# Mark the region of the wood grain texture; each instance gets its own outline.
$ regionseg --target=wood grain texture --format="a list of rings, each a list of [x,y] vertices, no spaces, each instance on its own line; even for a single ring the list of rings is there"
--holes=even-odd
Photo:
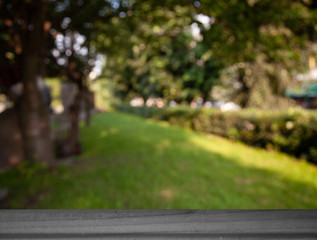
[[[317,239],[317,210],[2,210],[0,213],[0,239],[7,239],[117,239],[220,239]]]

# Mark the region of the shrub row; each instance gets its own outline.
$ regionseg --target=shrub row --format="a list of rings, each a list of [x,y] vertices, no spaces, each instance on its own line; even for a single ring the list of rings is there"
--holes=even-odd
[[[187,107],[164,108],[160,109],[155,107],[132,107],[126,104],[114,106],[117,110],[138,115],[147,118],[152,118],[167,121],[174,125],[188,127],[194,130],[219,135],[234,140],[238,140],[257,147],[266,148],[284,152],[317,164],[317,113],[315,112],[298,109],[290,109],[286,112],[278,111],[243,110],[238,112],[222,112],[216,109],[194,109]]]

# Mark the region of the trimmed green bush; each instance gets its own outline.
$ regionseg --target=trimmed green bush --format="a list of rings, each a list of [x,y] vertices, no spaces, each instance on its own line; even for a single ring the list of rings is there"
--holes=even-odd
[[[189,107],[182,106],[173,108],[139,107],[132,107],[127,104],[114,106],[117,110],[138,115],[147,118],[152,118],[169,122],[174,125],[186,127],[198,131],[214,134],[234,140],[238,140],[250,145],[263,148],[271,149],[287,153],[298,158],[306,159],[311,162],[317,164],[317,115],[315,112],[298,109],[290,109],[287,111],[271,111],[249,110],[244,110],[236,112],[222,112],[216,109],[193,109]]]

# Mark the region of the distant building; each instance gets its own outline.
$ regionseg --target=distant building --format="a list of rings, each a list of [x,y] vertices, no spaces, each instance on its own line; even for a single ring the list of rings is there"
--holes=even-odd
[[[286,93],[287,96],[295,100],[296,104],[304,108],[309,109],[317,109],[317,84],[304,84],[301,89],[297,90],[287,90]]]
[[[310,56],[308,60],[309,71],[303,74],[298,74],[296,77],[297,81],[302,82],[303,82],[303,84],[301,88],[296,90],[292,89],[288,89],[285,94],[296,102],[297,105],[307,109],[317,109],[317,67],[316,60],[314,56]]]

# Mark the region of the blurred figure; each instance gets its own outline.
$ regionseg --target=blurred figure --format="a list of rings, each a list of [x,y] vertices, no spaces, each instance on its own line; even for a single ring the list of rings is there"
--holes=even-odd
[[[162,99],[158,99],[156,105],[158,108],[163,108],[164,107],[164,103]]]
[[[211,108],[212,107],[212,103],[210,101],[206,101],[208,102],[205,102],[204,106],[207,108]]]

